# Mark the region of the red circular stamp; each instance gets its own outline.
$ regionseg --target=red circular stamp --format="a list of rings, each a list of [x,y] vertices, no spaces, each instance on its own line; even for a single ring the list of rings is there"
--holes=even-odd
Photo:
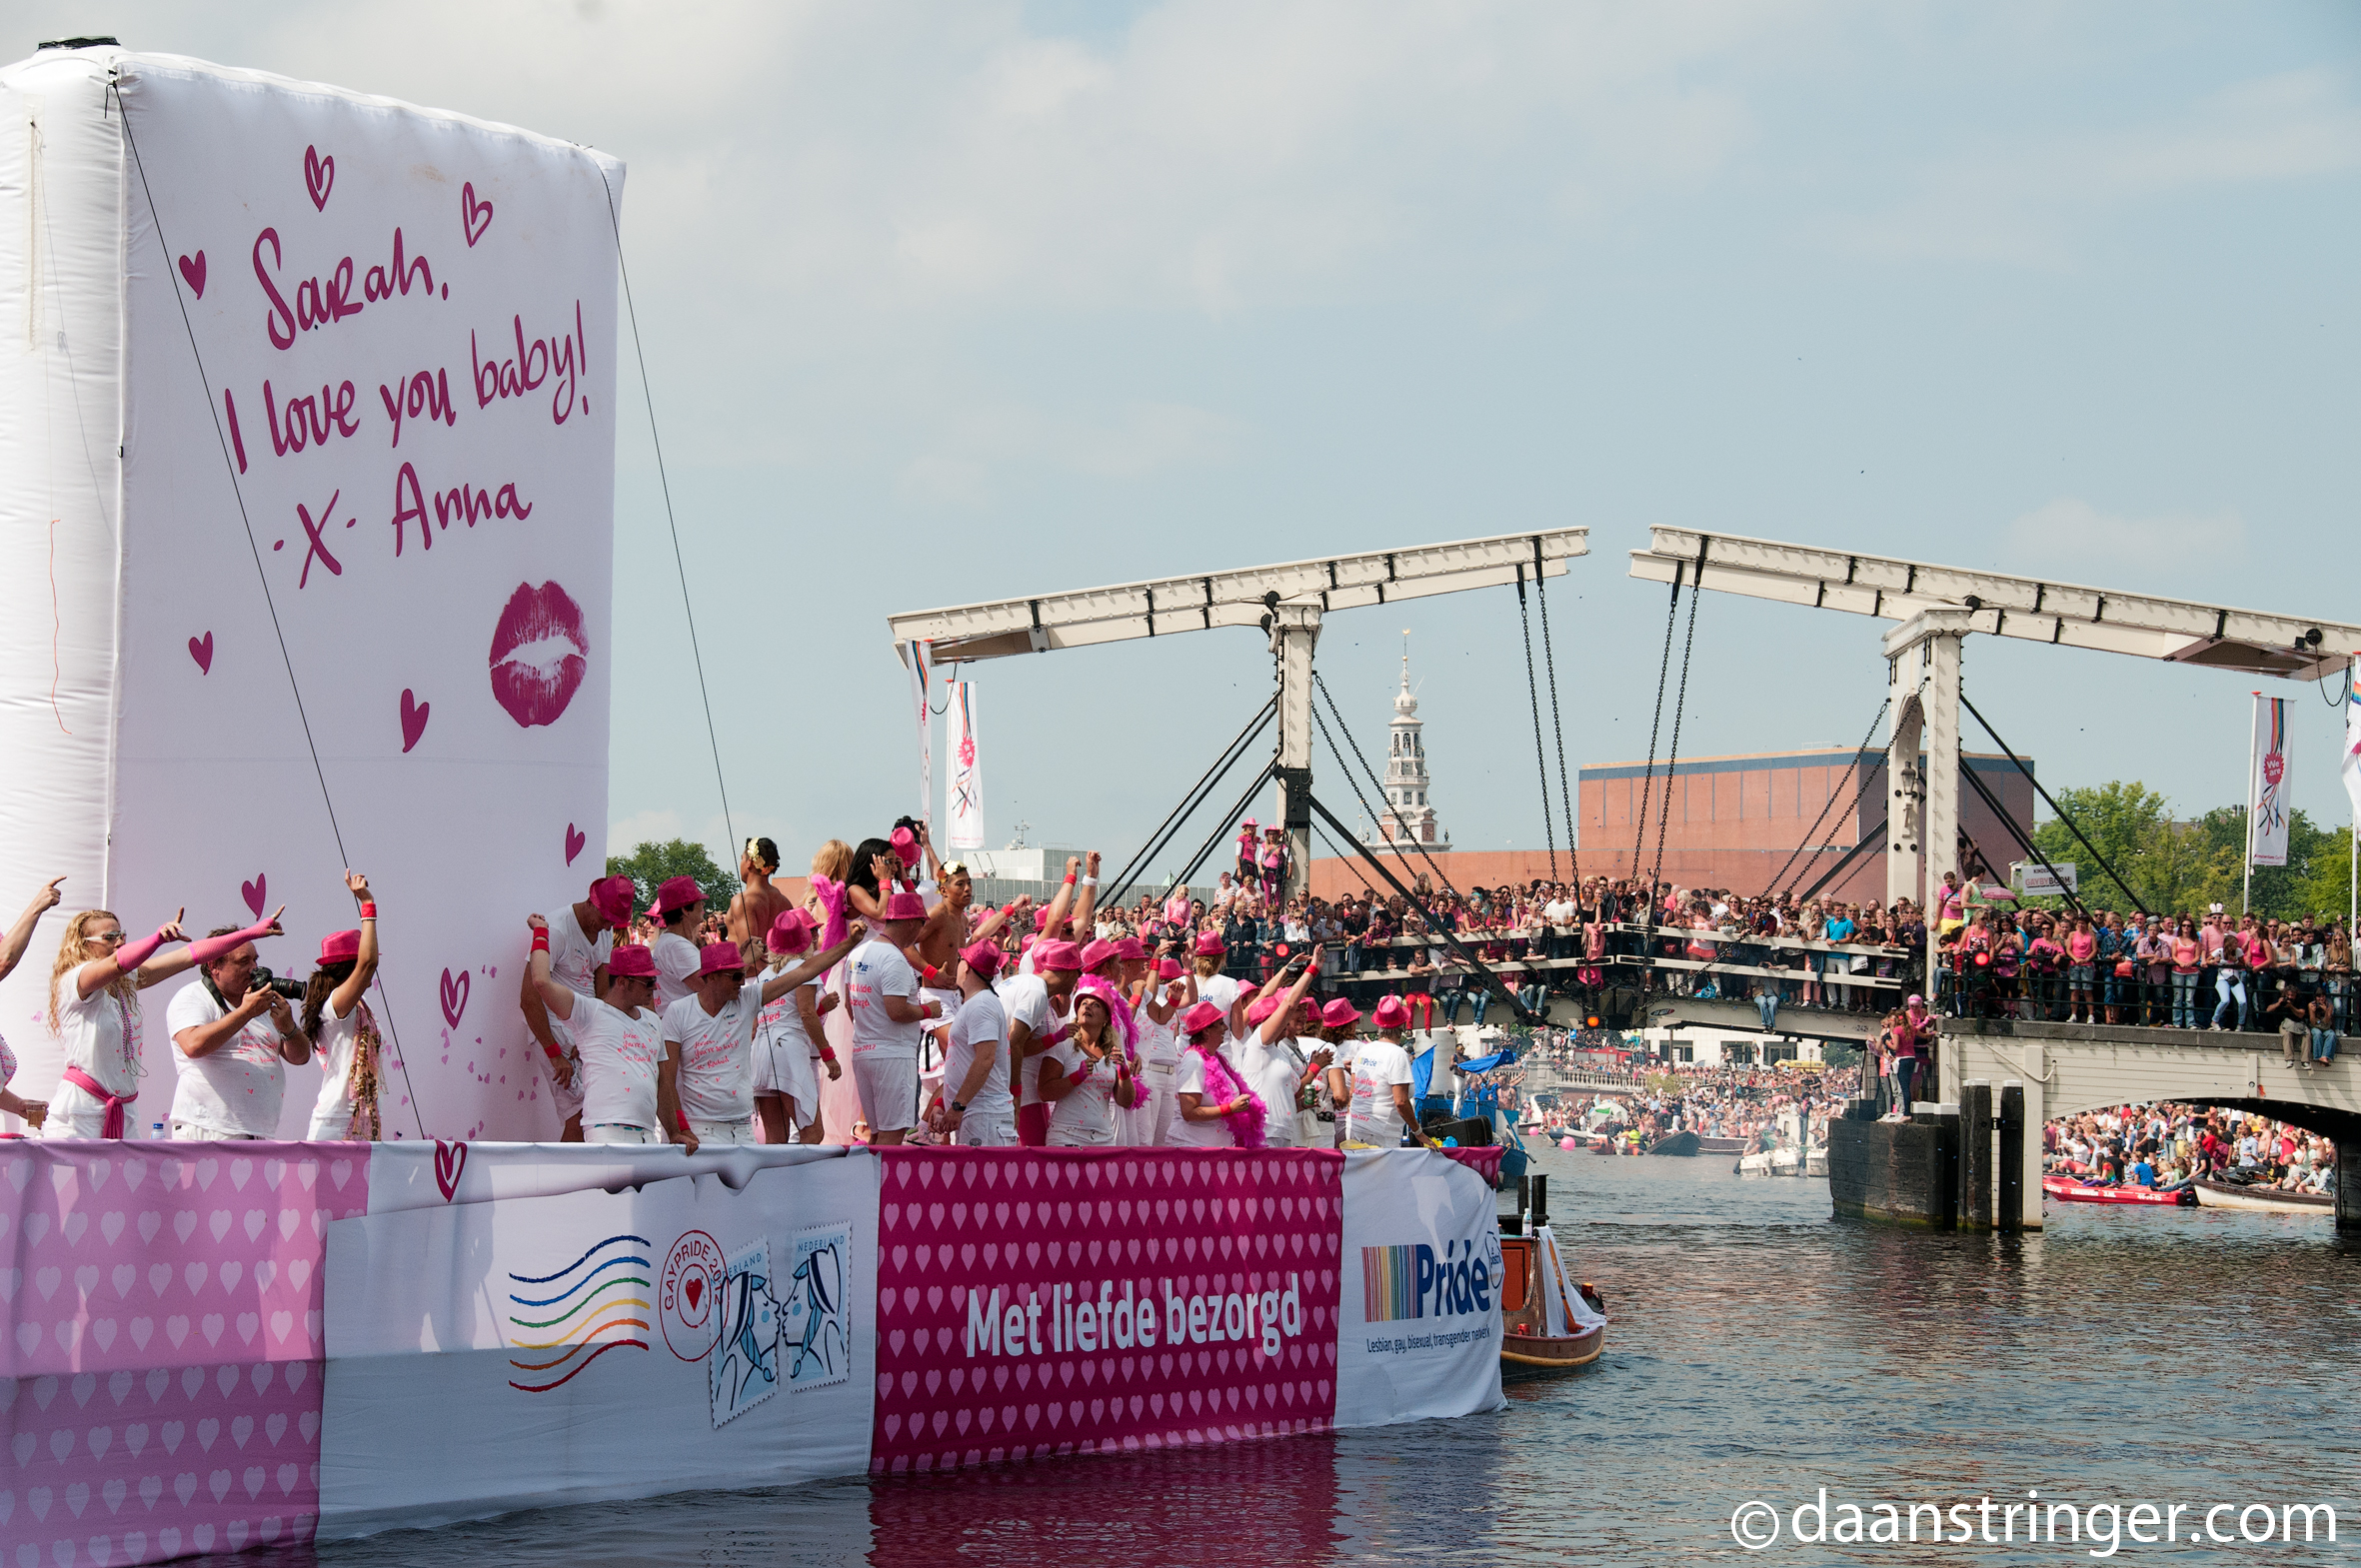
[[[719,1299],[726,1277],[726,1258],[716,1239],[700,1229],[681,1234],[668,1253],[660,1276],[658,1310],[667,1345],[679,1359],[701,1361],[718,1341]]]

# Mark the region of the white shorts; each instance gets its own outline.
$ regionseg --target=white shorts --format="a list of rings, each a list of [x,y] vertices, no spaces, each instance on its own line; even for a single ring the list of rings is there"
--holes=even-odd
[[[864,1117],[873,1133],[908,1130],[918,1122],[918,1063],[910,1057],[887,1056],[874,1051],[855,1056],[851,1067]]]
[[[758,1040],[753,1048],[755,1093],[782,1096],[793,1101],[799,1116],[807,1120],[817,1114],[820,1091],[818,1060],[806,1040],[792,1036],[775,1047]]]
[[[964,998],[960,990],[935,987],[922,987],[921,994],[922,1001],[931,1000],[938,1002],[942,1007],[941,1017],[927,1024],[927,1032],[939,1034],[947,1029],[961,1007]]]
[[[964,1115],[955,1138],[956,1145],[968,1147],[1001,1147],[1014,1146],[1019,1142],[1014,1117],[988,1118],[969,1113]]]
[[[752,1120],[737,1122],[708,1121],[691,1118],[689,1125],[702,1146],[725,1145],[752,1145],[758,1141]]]
[[[583,1087],[583,1068],[566,1020],[552,1014],[546,1017],[552,1037],[567,1057],[572,1070],[571,1085],[558,1083],[554,1063],[543,1053],[543,1060],[551,1075],[551,1095],[562,1125],[580,1114],[584,1102]],[[533,1041],[535,1048],[539,1048],[539,1041]]]
[[[324,1116],[315,1109],[305,1135],[307,1141],[344,1141],[354,1139],[351,1131],[353,1112],[349,1109],[339,1114]]]
[[[617,1144],[660,1144],[668,1141],[661,1132],[641,1127],[610,1123],[586,1126],[584,1132],[585,1142]]]
[[[175,1119],[168,1124],[169,1137],[175,1140],[188,1141],[259,1140],[262,1134],[223,1132]]]
[[[101,1139],[105,1117],[104,1104],[78,1085],[61,1079],[50,1099],[47,1116],[37,1135],[44,1139]],[[127,1130],[137,1120],[135,1108],[126,1106]]]

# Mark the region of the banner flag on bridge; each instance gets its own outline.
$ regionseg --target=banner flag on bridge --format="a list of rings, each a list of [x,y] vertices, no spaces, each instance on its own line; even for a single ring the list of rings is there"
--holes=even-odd
[[[2361,694],[2349,690],[2346,707],[2347,719],[2344,752],[2340,767],[2340,774],[2356,814],[2356,821],[2361,823]],[[2361,658],[2357,658],[2356,666],[2361,668]]]
[[[2288,856],[2289,825],[2286,736],[2286,699],[2263,698],[2257,693],[2251,780],[2248,800],[2249,864],[2256,866],[2285,866]]]
[[[951,762],[947,806],[949,844],[954,851],[979,850],[986,846],[976,726],[974,682],[955,682],[950,685],[948,748]]]
[[[906,663],[911,679],[921,758],[920,820],[932,823],[932,780],[931,713],[928,690],[932,675],[931,642],[915,639],[906,645]]]

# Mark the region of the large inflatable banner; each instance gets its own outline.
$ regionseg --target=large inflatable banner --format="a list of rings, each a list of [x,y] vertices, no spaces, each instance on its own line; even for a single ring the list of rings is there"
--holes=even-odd
[[[141,935],[185,905],[191,930],[247,925],[285,903],[287,935],[262,943],[262,962],[301,977],[325,932],[357,923],[343,869],[367,871],[382,905],[383,969],[371,1002],[387,1041],[386,1135],[552,1137],[558,1125],[513,1003],[523,913],[577,897],[603,865],[608,735],[619,164],[559,140],[332,88],[111,47],[47,50],[0,73],[0,310],[16,328],[0,370],[0,900],[18,900],[62,872],[66,906],[44,918],[28,960],[0,988],[0,1022],[21,1058],[18,1092],[47,1097],[62,1057],[45,1020],[49,959],[73,910],[105,906]],[[143,997],[145,1080],[130,1114],[136,1136],[166,1119],[173,1093],[161,988]],[[319,1073],[291,1070],[279,1130],[301,1136]]]

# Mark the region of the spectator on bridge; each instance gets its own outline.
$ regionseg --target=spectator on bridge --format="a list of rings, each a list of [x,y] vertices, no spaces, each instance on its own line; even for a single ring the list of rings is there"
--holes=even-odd
[[[2232,1031],[2243,1030],[2248,1002],[2246,987],[2247,949],[2241,934],[2235,931],[2223,932],[2215,982],[2218,1001],[2210,1020],[2210,1027],[2217,1031],[2223,1029],[2225,1015],[2229,1018],[2228,1028]]]

